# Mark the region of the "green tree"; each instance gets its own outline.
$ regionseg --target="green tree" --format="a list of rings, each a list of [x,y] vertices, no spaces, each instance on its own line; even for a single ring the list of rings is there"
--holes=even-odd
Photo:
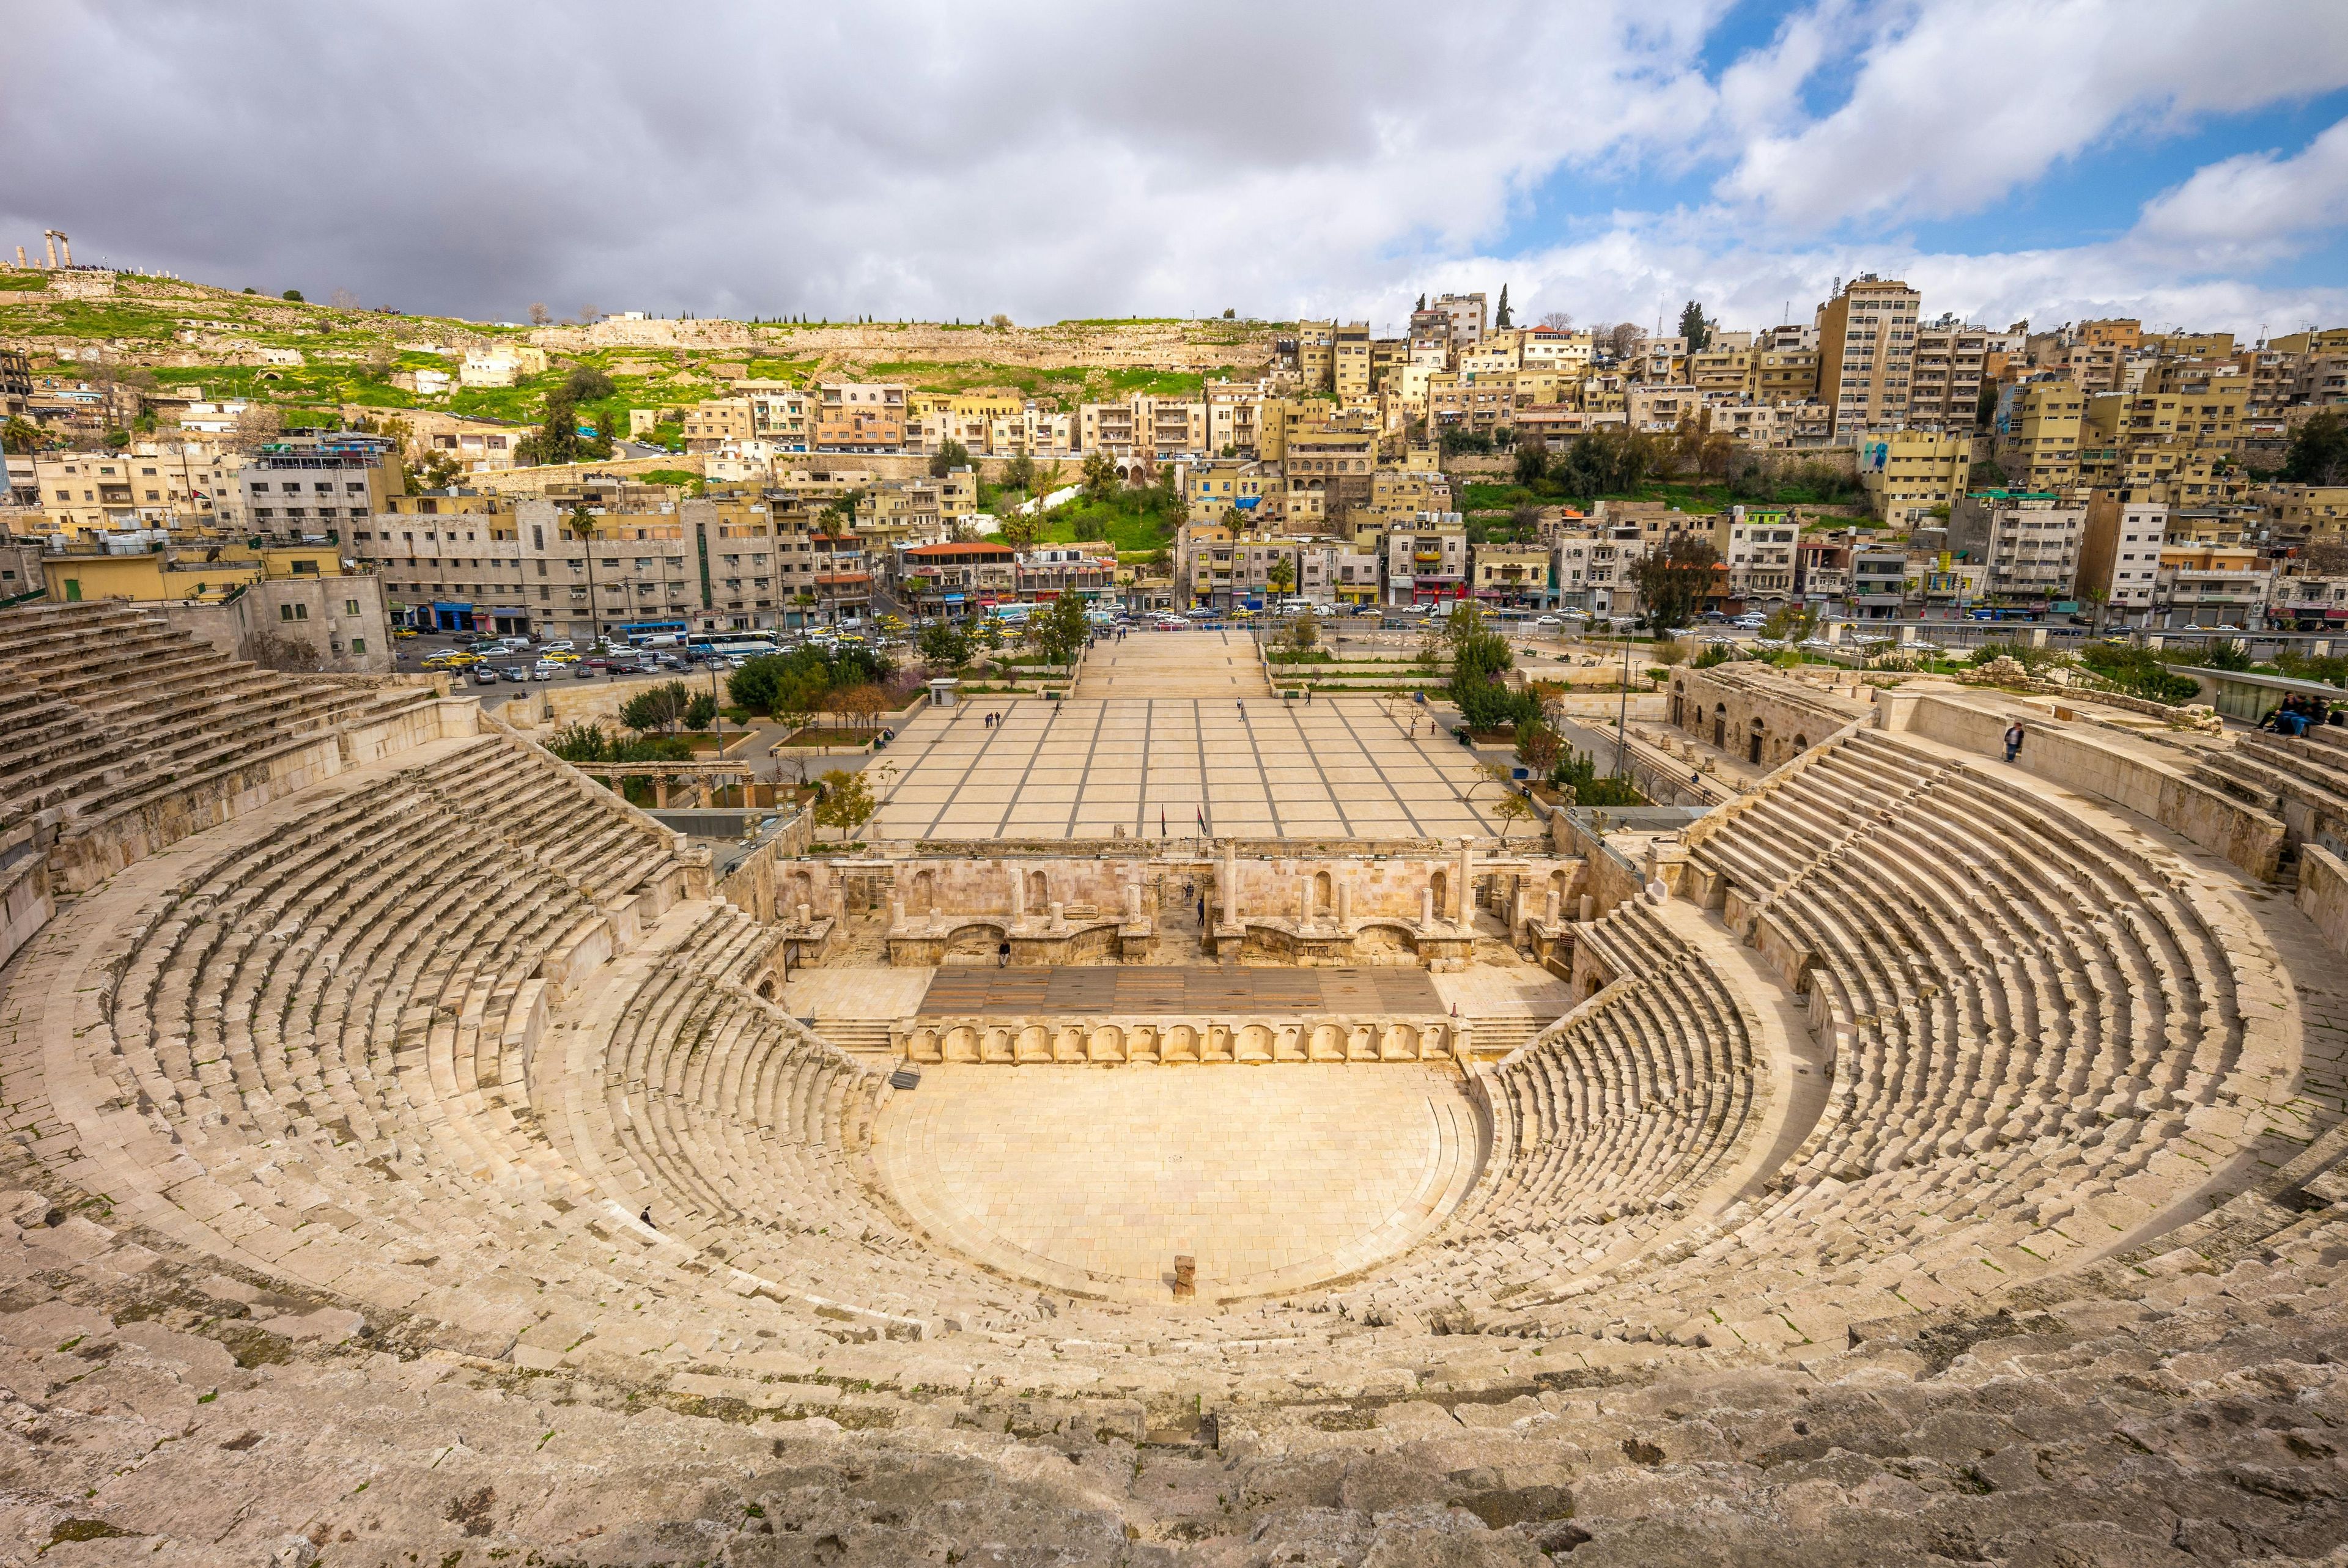
[[[1720,556],[1708,538],[1690,533],[1679,533],[1669,538],[1661,550],[1652,550],[1632,568],[1632,578],[1639,592],[1647,626],[1660,633],[1691,624],[1714,584]]]
[[[1122,488],[1122,480],[1113,461],[1103,452],[1096,450],[1086,456],[1082,466],[1083,483],[1088,497],[1097,502],[1105,503],[1114,498]]]
[[[1515,824],[1535,815],[1535,809],[1524,794],[1514,789],[1505,792],[1491,806],[1491,815],[1500,822],[1500,839],[1505,848],[1509,832]]]
[[[1014,455],[1004,466],[1003,471],[1003,483],[1004,487],[1032,496],[1035,488],[1037,477],[1036,466],[1032,456],[1024,451]]]
[[[710,728],[717,714],[717,704],[710,692],[695,692],[686,705],[684,716],[685,728],[695,731],[705,731]]]
[[[818,825],[838,829],[843,841],[872,815],[876,808],[870,787],[861,774],[835,769],[824,774],[819,782],[822,793],[814,812]]]
[[[297,289],[287,289],[281,296],[283,300],[293,302],[305,302],[302,292]]]
[[[2312,415],[2294,433],[2280,477],[2287,482],[2330,487],[2348,482],[2348,420],[2338,412],[2328,411]]]
[[[1709,344],[1710,327],[1699,301],[1689,300],[1684,305],[1679,320],[1679,333],[1686,341],[1691,354],[1704,351]]]
[[[10,454],[31,454],[40,449],[45,435],[36,425],[20,416],[9,416],[0,429],[0,448]]]
[[[1540,720],[1529,720],[1518,724],[1515,753],[1519,762],[1540,774],[1545,775],[1561,755],[1562,743],[1558,732]]]
[[[1031,618],[1030,625],[1035,629],[1039,645],[1051,664],[1065,666],[1070,664],[1087,640],[1089,630],[1083,601],[1073,594],[1064,593],[1039,615]]]
[[[613,760],[612,740],[598,723],[592,722],[575,722],[560,728],[549,741],[547,749],[557,757],[574,764]]]
[[[574,507],[565,517],[561,530],[569,537],[582,543],[591,638],[601,641],[600,621],[594,598],[594,547],[600,526],[596,516],[582,504]]]
[[[1807,605],[1787,604],[1772,612],[1765,620],[1762,630],[1763,637],[1797,644],[1814,634],[1818,621],[1818,612]]]
[[[942,621],[922,630],[918,641],[919,650],[925,663],[934,669],[952,669],[965,664],[970,657],[970,640],[964,632],[951,623]]]
[[[610,375],[596,366],[582,364],[571,369],[562,386],[575,404],[592,404],[603,402],[616,395],[616,386]]]
[[[619,715],[622,723],[630,729],[641,733],[672,730],[685,715],[691,701],[687,688],[680,682],[667,682],[637,694],[623,703]]]
[[[1494,319],[1495,330],[1505,330],[1510,328],[1512,322],[1508,286],[1504,283],[1498,298]]]
[[[929,472],[932,477],[943,477],[954,468],[970,466],[972,462],[969,451],[962,442],[949,437],[930,458]]]
[[[1033,548],[1040,534],[1040,526],[1035,513],[1014,512],[1000,522],[996,537],[1005,547],[1016,551],[1025,551]]]
[[[1273,593],[1285,596],[1294,588],[1296,579],[1296,569],[1292,559],[1285,554],[1275,557],[1266,571],[1267,585]]]
[[[1533,441],[1520,444],[1515,451],[1515,476],[1517,484],[1530,488],[1539,487],[1548,477],[1550,454],[1544,442]]]

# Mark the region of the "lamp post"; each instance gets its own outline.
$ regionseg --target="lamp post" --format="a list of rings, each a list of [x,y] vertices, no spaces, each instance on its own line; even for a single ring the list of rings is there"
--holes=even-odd
[[[1626,736],[1627,702],[1631,674],[1631,638],[1629,629],[1622,631],[1623,663],[1621,682],[1621,694],[1618,708],[1618,752],[1613,776],[1619,779],[1626,775],[1627,768],[1627,740]]]

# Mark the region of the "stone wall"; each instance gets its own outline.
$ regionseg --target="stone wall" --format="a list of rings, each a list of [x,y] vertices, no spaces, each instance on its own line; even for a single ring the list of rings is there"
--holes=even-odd
[[[2002,758],[2003,733],[2013,719],[2022,719],[2027,732],[2019,764],[2040,777],[2113,802],[2170,829],[2261,880],[2273,878],[2286,834],[2279,820],[2140,753],[2106,740],[2092,723],[2059,721],[2044,712],[1949,694],[1901,692],[1888,694],[1880,709],[1883,728],[1906,730],[1974,753]]]
[[[1775,769],[1866,712],[1869,704],[1839,691],[1822,688],[1749,664],[1732,663],[1704,670],[1684,667],[1674,670],[1665,692],[1665,722],[1751,765]]]
[[[2302,845],[2297,906],[2320,930],[2328,945],[2348,958],[2348,867],[2340,857],[2316,844]]]
[[[1313,1019],[1017,1018],[919,1019],[891,1025],[892,1048],[913,1061],[1015,1064],[1109,1062],[1223,1063],[1382,1062],[1467,1059],[1473,1036],[1468,1025],[1443,1018],[1379,1018],[1317,1017]]]
[[[808,867],[784,865],[795,861],[812,845],[813,812],[803,808],[767,837],[716,886],[717,894],[765,924],[779,924],[789,911],[788,904],[778,903],[783,893],[789,892],[795,904],[799,887],[796,876],[808,875],[807,890],[813,892],[814,879]],[[838,898],[836,876],[830,879],[834,902]]]

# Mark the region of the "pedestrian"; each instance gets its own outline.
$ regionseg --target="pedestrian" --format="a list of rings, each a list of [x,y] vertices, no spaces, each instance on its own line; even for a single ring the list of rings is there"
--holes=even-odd
[[[998,949],[998,968],[1007,967],[1008,961],[1011,952],[1011,948],[1007,939],[999,943]]]
[[[2004,760],[2010,764],[2014,763],[2024,744],[2025,731],[2019,720],[2013,722],[2004,733]]]
[[[1198,913],[1198,921],[1202,930],[1207,927],[1207,907],[1205,899],[1201,897],[1198,902],[1197,907]]]
[[[640,1223],[649,1228],[657,1228],[653,1222],[650,1209],[648,1205],[640,1214]]]

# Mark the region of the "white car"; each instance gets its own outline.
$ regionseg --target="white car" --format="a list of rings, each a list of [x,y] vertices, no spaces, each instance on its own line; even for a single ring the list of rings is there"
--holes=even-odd
[[[1551,614],[1543,614],[1533,619],[1530,624],[1536,627],[1552,628],[1560,626],[1564,623],[1560,617]]]

